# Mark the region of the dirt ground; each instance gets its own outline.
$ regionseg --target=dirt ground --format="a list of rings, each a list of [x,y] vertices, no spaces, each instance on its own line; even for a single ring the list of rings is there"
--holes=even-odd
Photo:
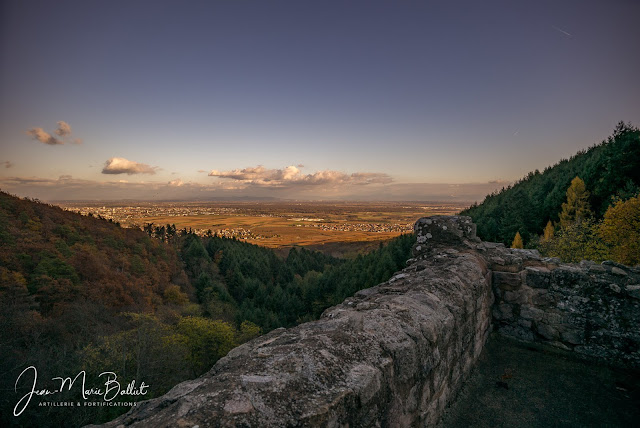
[[[446,412],[439,428],[461,427],[640,427],[640,372],[593,365],[566,356],[535,349],[493,334],[489,339],[477,366],[456,400]]]

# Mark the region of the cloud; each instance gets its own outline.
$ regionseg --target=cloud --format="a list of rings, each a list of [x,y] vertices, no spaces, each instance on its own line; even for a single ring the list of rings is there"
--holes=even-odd
[[[102,174],[126,174],[130,175],[137,174],[155,174],[158,167],[152,167],[146,164],[130,161],[124,158],[116,157],[112,157],[105,162],[105,166],[102,170]]]
[[[248,184],[264,187],[316,186],[321,185],[335,186],[353,184],[358,185],[381,184],[386,184],[392,182],[392,178],[386,174],[382,173],[371,173],[361,172],[349,174],[337,171],[327,170],[319,171],[312,174],[305,174],[300,170],[301,166],[288,166],[282,169],[268,169],[259,164],[259,166],[227,171],[212,170],[208,175],[214,177],[233,180]]]
[[[490,184],[497,184],[508,185],[512,183],[512,182],[508,180],[498,179],[494,179],[496,180],[491,180],[487,182]]]
[[[156,182],[152,181],[136,181],[128,182],[124,180],[98,181],[74,178],[65,174],[56,179],[49,178],[4,176],[0,175],[0,189],[14,194],[51,201],[58,200],[121,200],[126,199],[141,200],[233,200],[239,198],[279,198],[307,200],[413,201],[437,201],[461,203],[480,201],[487,195],[500,189],[501,185],[486,183],[460,183],[453,186],[449,183],[399,183],[395,182],[381,186],[351,186],[347,185],[329,186],[305,186],[277,187],[257,186],[236,180],[223,180],[209,183],[183,182],[177,180]]]
[[[2,161],[1,163],[0,161],[0,165],[2,165],[6,168],[10,168],[15,165],[12,162],[8,161]]]
[[[45,144],[52,145],[61,145],[65,142],[61,140],[54,137],[50,134],[45,131],[41,128],[37,127],[38,128],[33,128],[27,131],[26,130],[26,134],[31,136],[38,141]]]
[[[32,177],[0,176],[0,189],[21,196],[26,196],[47,201],[60,200],[121,200],[125,199],[144,200],[160,200],[164,199],[185,200],[227,197],[231,199],[240,196],[237,189],[227,189],[223,183],[212,183],[204,184],[189,182],[180,183],[176,180],[171,182],[141,181],[143,182],[122,180],[99,181],[75,178],[65,174],[55,179],[50,178]]]
[[[71,127],[69,124],[63,121],[57,121],[58,127],[55,131],[55,134],[61,137],[65,137],[71,135],[72,132]]]
[[[42,128],[36,127],[26,131],[26,134],[31,136],[36,140],[49,145],[62,145],[68,142],[75,144],[82,144],[82,139],[78,138],[71,140],[67,139],[72,135],[72,128],[66,121],[58,121],[57,123],[58,127],[53,131],[57,136],[62,138],[57,138],[47,132]]]

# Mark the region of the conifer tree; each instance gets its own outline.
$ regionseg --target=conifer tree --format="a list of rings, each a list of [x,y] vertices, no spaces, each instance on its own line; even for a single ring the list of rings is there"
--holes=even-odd
[[[554,238],[554,228],[551,221],[549,220],[544,230],[543,238],[542,240],[546,242]]]
[[[562,204],[562,210],[560,214],[560,222],[561,228],[565,228],[575,223],[579,223],[592,217],[592,214],[588,200],[590,195],[586,188],[584,181],[576,176],[571,182],[571,184],[566,192],[567,202]]]
[[[522,238],[519,232],[516,232],[516,234],[512,243],[511,248],[518,249],[523,249],[524,247]]]

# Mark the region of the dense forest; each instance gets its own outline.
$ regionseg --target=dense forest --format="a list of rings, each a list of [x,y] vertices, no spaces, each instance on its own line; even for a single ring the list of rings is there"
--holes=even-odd
[[[530,173],[515,184],[487,196],[481,204],[474,205],[460,214],[472,216],[478,227],[478,234],[483,240],[500,242],[511,244],[517,232],[527,246],[535,246],[539,235],[541,235],[550,220],[554,225],[559,223],[562,204],[566,202],[566,193],[574,178],[579,177],[584,183],[589,194],[588,201],[595,222],[601,220],[607,210],[617,199],[626,200],[637,195],[640,190],[640,130],[621,121],[607,140],[575,155],[569,159],[564,159],[553,166],[545,168],[543,172],[537,170]]]
[[[15,385],[20,373],[29,366],[37,368],[38,388],[56,388],[51,379],[57,376],[72,377],[85,370],[87,387],[104,385],[103,371],[115,372],[122,387],[133,380],[149,384],[144,399],[162,394],[178,382],[201,375],[233,347],[277,327],[286,327],[317,318],[327,307],[338,303],[356,291],[384,281],[406,264],[413,241],[412,235],[400,236],[370,253],[351,260],[341,260],[302,248],[293,248],[284,260],[271,250],[235,240],[215,236],[199,237],[187,230],[178,230],[172,225],[156,226],[148,223],[143,230],[121,228],[117,223],[64,211],[57,207],[0,193],[0,390],[0,425],[5,426],[75,426],[109,420],[129,407],[38,407],[32,403],[18,418],[12,415],[17,401],[31,389],[31,383],[24,381]],[[83,402],[79,388],[75,387],[49,400]]]

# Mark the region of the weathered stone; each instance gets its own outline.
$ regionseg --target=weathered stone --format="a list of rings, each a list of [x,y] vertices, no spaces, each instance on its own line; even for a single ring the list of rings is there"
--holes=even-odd
[[[550,341],[549,345],[567,351],[571,351],[572,348],[568,347],[568,346],[561,342],[555,341],[551,342]]]
[[[424,426],[426,421],[437,422],[443,411],[455,396],[479,355],[489,330],[493,295],[488,281],[486,263],[473,253],[443,250],[445,257],[432,262],[427,259],[416,262],[425,267],[420,271],[412,266],[397,274],[388,282],[360,292],[325,312],[320,320],[272,332],[234,349],[201,378],[178,385],[166,395],[141,403],[125,415],[108,424],[108,426],[177,426],[195,426],[375,426],[383,422],[389,426]],[[426,230],[449,245],[453,242],[465,249],[464,239],[474,238],[475,228],[460,217],[447,221],[438,218],[420,222]]]
[[[386,283],[358,292],[343,303],[327,310],[320,320],[288,329],[278,329],[232,350],[204,376],[178,385],[165,395],[140,404],[107,426],[429,426],[437,423],[444,409],[453,399],[479,357],[490,330],[528,342],[537,342],[590,358],[636,368],[640,367],[640,270],[609,262],[599,265],[585,261],[578,265],[561,264],[557,259],[541,259],[536,252],[512,250],[496,243],[478,243],[474,226],[467,216],[421,218],[414,227],[418,241],[408,267]]]
[[[513,310],[513,306],[509,304],[499,304],[494,307],[493,311],[493,315],[495,319],[502,320],[508,320],[514,318]]]
[[[591,265],[588,267],[588,271],[591,273],[602,273],[607,272],[607,270],[604,266],[600,265]]]
[[[640,285],[628,285],[626,288],[627,293],[632,297],[636,299],[640,299]]]
[[[545,268],[539,267],[527,267],[525,270],[525,278],[524,280],[527,285],[534,288],[548,288],[550,284],[551,274],[549,270]]]
[[[519,288],[521,284],[521,277],[519,273],[497,272],[493,272],[492,284],[497,287],[503,290],[515,290]]]
[[[557,325],[562,323],[563,322],[563,318],[560,314],[553,312],[549,311],[544,314],[543,320],[547,323],[551,325]]]
[[[527,319],[522,318],[517,321],[518,325],[519,325],[526,328],[530,328],[532,325],[532,321]]]
[[[543,307],[546,306],[553,306],[556,302],[554,293],[550,293],[544,289],[536,289],[532,294],[530,300],[532,304]]]
[[[504,297],[503,298],[505,302],[512,303],[523,304],[528,302],[528,293],[522,292],[505,291],[504,293]]]
[[[537,321],[541,321],[544,315],[543,311],[537,308],[530,306],[522,306],[520,309],[520,316],[525,319],[528,319]]]
[[[544,339],[549,340],[556,340],[557,338],[557,331],[552,327],[546,324],[542,323],[541,323],[537,325],[537,331]]]
[[[611,273],[615,275],[623,276],[627,276],[628,275],[626,271],[618,267],[615,266],[611,268]]]
[[[576,330],[569,330],[571,331],[566,331],[561,333],[561,336],[563,341],[573,345],[584,344],[584,333]]]

